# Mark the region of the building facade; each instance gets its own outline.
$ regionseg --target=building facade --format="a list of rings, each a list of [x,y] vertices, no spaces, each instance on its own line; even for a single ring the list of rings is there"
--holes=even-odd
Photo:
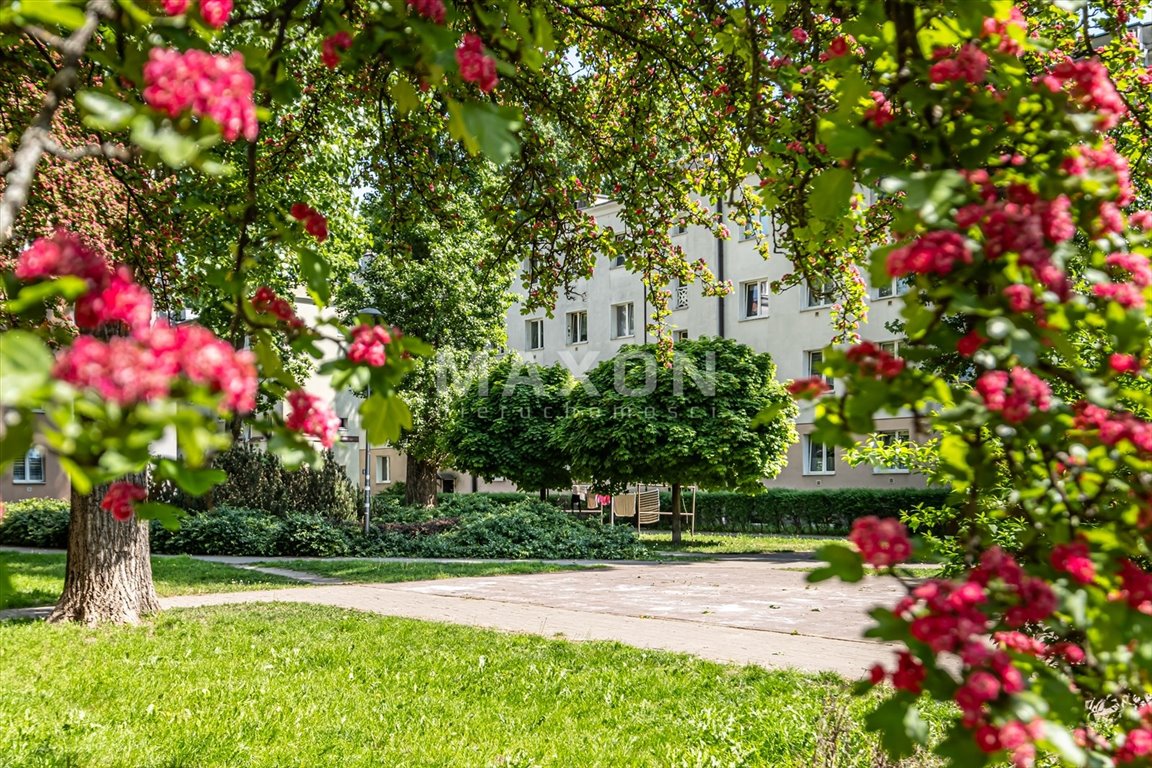
[[[819,374],[823,350],[832,338],[831,295],[820,286],[801,285],[773,295],[769,286],[794,270],[785,254],[777,252],[766,260],[757,248],[757,235],[746,233],[721,242],[704,227],[689,227],[672,235],[674,244],[683,248],[689,262],[702,258],[717,277],[730,280],[735,290],[726,297],[703,297],[695,284],[671,286],[670,321],[675,339],[715,336],[733,339],[772,356],[781,382]],[[623,345],[652,342],[646,329],[649,310],[640,276],[623,268],[623,259],[603,257],[590,278],[579,282],[569,296],[560,296],[551,319],[541,311],[525,315],[519,303],[508,312],[509,347],[526,359],[543,365],[564,364],[576,377],[615,355]],[[885,488],[923,486],[924,478],[901,469],[846,465],[839,450],[812,440],[813,405],[802,403],[797,425],[801,440],[789,449],[787,469],[765,485],[802,489],[860,487]],[[898,318],[903,285],[894,283],[870,287],[868,322],[861,330],[861,336],[898,354],[901,339],[884,328],[887,323]],[[912,419],[905,415],[886,417],[880,414],[876,426],[883,440],[914,439]],[[621,232],[616,203],[604,200],[588,209],[599,224]],[[730,231],[740,232],[739,226],[728,223]]]

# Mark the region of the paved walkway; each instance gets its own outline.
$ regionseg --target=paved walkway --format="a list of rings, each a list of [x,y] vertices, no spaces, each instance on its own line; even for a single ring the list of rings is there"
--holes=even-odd
[[[713,660],[810,671],[830,671],[857,678],[875,661],[891,662],[892,650],[883,644],[861,638],[870,621],[865,612],[876,604],[893,604],[903,591],[891,580],[871,579],[853,586],[830,581],[810,586],[795,568],[806,558],[794,557],[750,560],[680,560],[668,563],[618,564],[595,570],[368,585],[324,584],[299,588],[164,598],[165,608],[256,602],[301,602],[336,606],[387,615],[453,623],[576,640],[612,640],[638,647],[689,653]],[[235,558],[233,564],[246,565],[271,558]]]

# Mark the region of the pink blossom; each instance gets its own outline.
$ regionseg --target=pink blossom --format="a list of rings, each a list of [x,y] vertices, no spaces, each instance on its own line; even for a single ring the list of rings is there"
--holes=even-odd
[[[133,517],[135,503],[147,499],[146,489],[134,483],[126,481],[118,481],[110,485],[100,505],[103,509],[111,513],[116,520],[123,522],[129,521]]]
[[[418,14],[438,24],[443,24],[445,20],[446,9],[442,0],[407,0],[408,6]]]
[[[185,13],[189,4],[189,0],[164,0],[163,5],[165,13],[171,16],[181,15]]]
[[[329,405],[324,404],[319,397],[302,390],[294,390],[288,394],[287,399],[290,411],[284,422],[287,428],[316,438],[326,448],[331,448],[336,440],[340,426],[340,420]]]
[[[1104,65],[1098,59],[1068,59],[1052,68],[1047,74],[1037,78],[1038,83],[1054,93],[1066,90],[1073,101],[1078,103],[1086,112],[1098,114],[1097,125],[1102,130],[1111,129],[1119,123],[1119,119],[1127,114],[1127,108],[1123,100],[1117,92]]]
[[[34,241],[31,246],[21,253],[16,265],[15,276],[23,281],[71,276],[82,278],[89,284],[89,288],[101,288],[108,283],[111,272],[105,259],[87,246],[79,235],[60,229],[50,238],[40,238]]]
[[[917,694],[921,692],[923,682],[926,676],[926,669],[922,663],[906,651],[901,651],[898,655],[898,664],[897,669],[892,675],[892,683],[895,688]]]
[[[964,357],[970,357],[988,341],[979,331],[973,330],[960,339],[956,345],[957,352]]]
[[[885,95],[879,91],[872,91],[870,95],[873,101],[873,105],[866,109],[863,115],[865,121],[869,121],[877,128],[882,128],[886,125],[894,120],[894,115],[891,103],[887,99]]]
[[[258,126],[253,98],[255,79],[245,68],[243,55],[237,51],[227,56],[215,55],[196,49],[183,52],[154,46],[149,52],[149,59],[144,68],[144,100],[150,106],[174,118],[188,110],[201,117],[207,117],[218,123],[225,141],[233,141],[242,135],[250,141],[256,138]]]
[[[963,45],[958,49],[937,49],[934,54],[936,61],[929,69],[929,78],[934,83],[963,80],[973,84],[984,82],[988,67],[988,57],[976,44],[970,42]]]
[[[1129,221],[1132,227],[1138,229],[1145,231],[1152,231],[1152,211],[1146,210],[1142,210],[1132,213],[1129,217]]]
[[[296,203],[291,208],[292,217],[304,223],[306,231],[322,243],[327,239],[328,235],[327,219],[314,209],[303,203]]]
[[[325,38],[322,44],[321,60],[327,68],[334,69],[338,66],[341,58],[341,52],[350,49],[353,43],[353,39],[350,33],[346,31],[341,31]]]
[[[887,257],[887,273],[894,278],[916,273],[945,275],[951,272],[958,263],[971,264],[973,255],[967,250],[965,239],[957,233],[949,230],[940,230],[927,233],[911,244],[894,250]]]
[[[911,556],[911,544],[904,526],[899,520],[892,518],[879,518],[874,515],[855,519],[849,539],[857,548],[866,562],[876,567],[889,567],[905,561]]]
[[[233,8],[233,0],[199,0],[200,4],[200,15],[208,26],[218,29],[224,26],[227,22]]]
[[[790,394],[796,399],[812,399],[821,396],[830,390],[827,380],[820,376],[815,376],[795,380],[790,383],[787,388]]]
[[[999,37],[997,49],[1002,53],[1019,56],[1023,51],[1023,47],[1012,35],[1013,27],[1020,32],[1027,32],[1027,22],[1022,12],[1017,7],[1012,7],[1008,19],[1002,20],[991,17],[985,18],[982,31],[984,37]]]
[[[487,93],[491,91],[496,87],[498,80],[495,60],[489,56],[485,54],[482,40],[477,34],[468,33],[463,36],[460,46],[456,50],[456,58],[461,78],[467,82],[475,83],[482,92]]]
[[[1114,372],[1122,374],[1134,374],[1139,373],[1141,367],[1139,359],[1130,354],[1120,353],[1112,353],[1109,358],[1109,365]]]
[[[253,309],[258,313],[269,314],[292,327],[301,327],[304,323],[296,314],[290,302],[280,297],[269,286],[262,286],[257,289],[252,298]]]
[[[1009,372],[997,370],[984,373],[976,382],[975,388],[988,410],[1001,414],[1004,420],[1010,423],[1019,423],[1025,420],[1032,414],[1033,410],[1046,411],[1051,407],[1051,391],[1046,383],[1027,369],[1017,366]]]
[[[392,337],[384,327],[380,326],[359,325],[352,330],[353,341],[350,346],[348,356],[349,360],[356,363],[363,363],[377,368],[386,364],[386,346],[392,342]]]
[[[897,376],[904,370],[905,364],[904,360],[887,352],[872,342],[863,342],[848,349],[846,353],[847,360],[856,365],[863,376],[880,379],[890,380]]]
[[[147,327],[151,321],[153,306],[152,296],[149,291],[134,282],[128,267],[121,265],[104,288],[97,291],[91,291],[78,299],[75,306],[75,318],[77,326],[82,329],[95,329],[111,323],[120,322],[133,331]]]
[[[833,39],[828,49],[824,55],[826,59],[837,58],[843,57],[849,53],[849,44],[846,36],[840,35]]]
[[[1096,571],[1091,559],[1088,544],[1082,541],[1071,542],[1071,543],[1056,545],[1051,552],[1050,559],[1052,567],[1059,571],[1067,573],[1077,582],[1081,584],[1089,584],[1095,579]]]
[[[796,27],[791,30],[791,36],[794,41],[801,44],[805,43],[809,38],[808,34],[803,28]]]

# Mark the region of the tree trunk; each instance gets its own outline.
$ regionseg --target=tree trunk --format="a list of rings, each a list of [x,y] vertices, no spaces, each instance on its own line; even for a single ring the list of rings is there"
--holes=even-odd
[[[406,465],[407,466],[405,492],[405,499],[407,506],[434,507],[437,501],[437,466],[428,462],[420,460],[408,455]]]
[[[142,617],[158,612],[160,608],[152,577],[148,525],[146,521],[119,522],[99,505],[106,487],[97,489],[92,495],[84,496],[72,489],[65,586],[63,593],[49,617],[50,622],[74,621],[91,625],[105,622],[122,623],[138,623]]]
[[[682,521],[681,510],[681,484],[673,484],[671,496],[671,513],[672,543],[677,544],[681,542]]]
[[[548,498],[548,489],[542,487],[539,491],[539,500],[547,502]]]

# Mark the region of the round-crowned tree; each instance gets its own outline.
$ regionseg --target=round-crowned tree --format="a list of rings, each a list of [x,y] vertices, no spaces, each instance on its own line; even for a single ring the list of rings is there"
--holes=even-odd
[[[759,490],[763,478],[776,476],[785,465],[788,446],[798,439],[794,424],[797,408],[783,385],[775,379],[776,368],[770,356],[729,339],[704,338],[677,343],[671,366],[660,364],[656,344],[624,346],[617,356],[596,366],[571,396],[567,414],[557,425],[556,441],[571,456],[572,475],[610,486],[635,482],[672,486],[672,541],[680,541],[680,494],[683,485],[696,485],[706,489]]]
[[[568,395],[576,382],[568,370],[560,365],[545,367],[507,356],[495,365],[488,374],[473,381],[463,396],[456,401],[450,423],[442,435],[444,445],[454,467],[490,480],[495,477],[505,477],[522,489],[536,489],[544,499],[549,489],[566,487],[572,483],[569,458],[555,438],[556,423],[564,416]]]

